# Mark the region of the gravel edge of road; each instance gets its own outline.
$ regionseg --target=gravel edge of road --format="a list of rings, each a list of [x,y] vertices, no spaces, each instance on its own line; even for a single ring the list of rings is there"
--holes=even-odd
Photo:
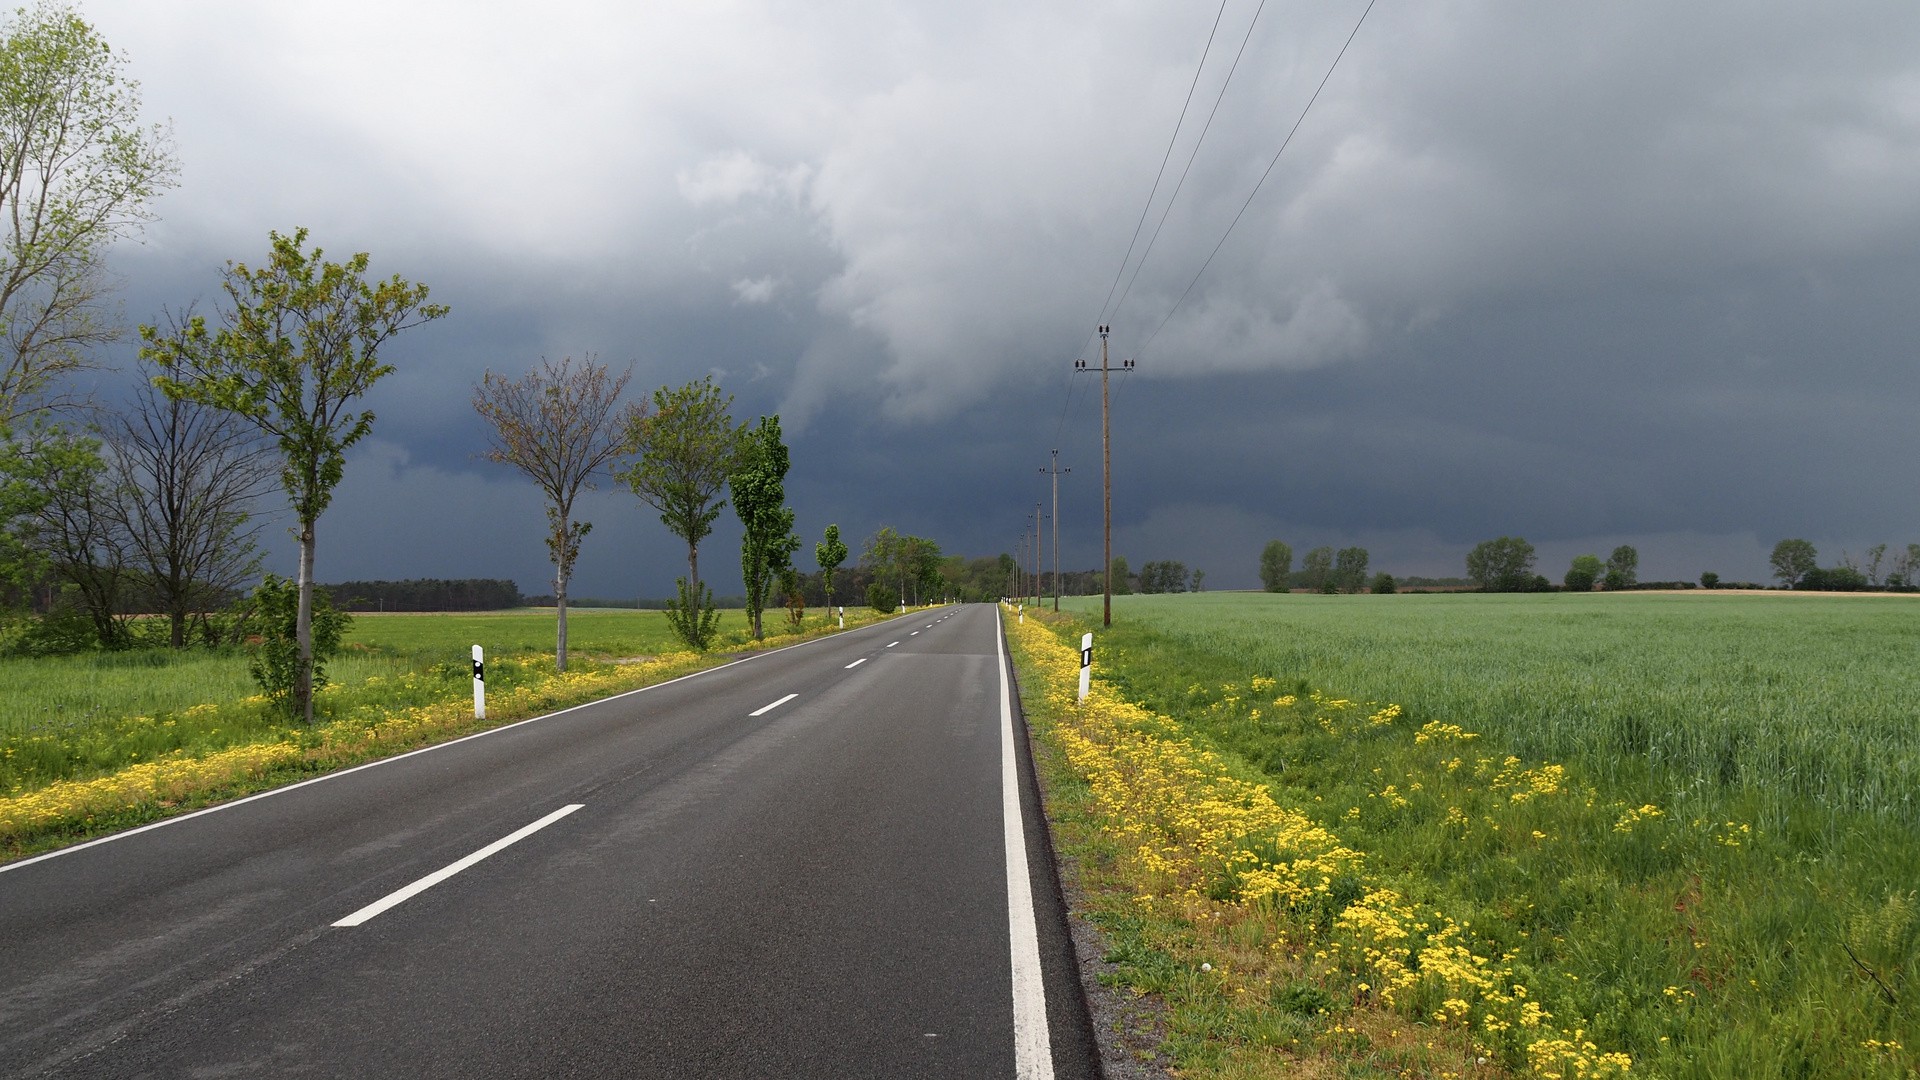
[[[1172,1061],[1158,1050],[1165,1038],[1164,1004],[1154,997],[1137,995],[1101,980],[1119,969],[1104,959],[1109,950],[1104,934],[1080,913],[1085,909],[1077,859],[1063,854],[1050,807],[1051,795],[1042,762],[1053,757],[1050,749],[1039,742],[1026,720],[1017,666],[1009,663],[1018,722],[1025,735],[1039,790],[1048,841],[1048,856],[1065,905],[1083,1000],[1089,1014],[1098,1050],[1101,1076],[1107,1080],[1173,1080]]]

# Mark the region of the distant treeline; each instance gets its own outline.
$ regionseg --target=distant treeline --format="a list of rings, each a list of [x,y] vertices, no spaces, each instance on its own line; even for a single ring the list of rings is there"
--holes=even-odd
[[[621,599],[585,598],[568,596],[568,609],[581,608],[647,610],[666,610],[670,600],[649,598]],[[715,597],[715,606],[722,609],[742,609],[746,606],[743,594]],[[557,598],[552,594],[522,597],[522,606],[533,607],[554,607]]]
[[[503,579],[411,579],[400,581],[354,581],[318,586],[328,592],[335,606],[341,610],[410,612],[431,611],[486,611],[519,607],[525,604],[515,582]]]

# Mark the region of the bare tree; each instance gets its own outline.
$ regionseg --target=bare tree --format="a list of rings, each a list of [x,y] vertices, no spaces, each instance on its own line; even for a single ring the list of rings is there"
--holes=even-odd
[[[36,423],[13,444],[27,466],[22,477],[36,489],[31,518],[27,526],[28,545],[40,566],[74,587],[92,623],[101,648],[124,648],[131,640],[123,621],[123,600],[128,577],[123,540],[110,509],[113,498],[112,483],[99,453],[101,441],[60,424]]]
[[[556,669],[567,670],[567,587],[583,539],[592,523],[572,520],[573,504],[581,490],[593,488],[593,478],[628,448],[624,432],[644,418],[644,407],[632,404],[618,409],[616,401],[632,375],[630,371],[616,378],[589,354],[576,370],[570,357],[556,365],[543,357],[538,368],[516,381],[487,372],[474,394],[474,407],[494,428],[488,460],[513,465],[534,481],[544,493],[550,530],[546,541],[556,570],[554,582],[557,612]]]
[[[90,349],[120,337],[120,328],[105,308],[104,254],[114,240],[136,233],[150,217],[149,201],[175,183],[177,168],[166,129],[140,127],[138,84],[124,78],[124,61],[73,9],[61,3],[44,2],[19,12],[0,34],[0,428],[49,403],[44,396],[62,376],[86,365]]]
[[[246,421],[234,414],[163,394],[149,379],[144,382],[129,412],[112,419],[105,431],[115,485],[108,511],[114,518],[129,562],[156,608],[169,619],[171,647],[186,647],[189,624],[241,589],[260,566],[255,539],[262,525],[251,513],[254,503],[274,486],[277,458]]]

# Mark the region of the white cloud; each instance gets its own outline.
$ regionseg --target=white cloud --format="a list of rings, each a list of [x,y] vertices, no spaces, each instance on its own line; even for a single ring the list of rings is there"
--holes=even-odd
[[[732,204],[748,196],[783,196],[794,201],[804,193],[812,172],[811,167],[803,162],[782,170],[769,166],[743,151],[735,151],[706,159],[690,169],[682,170],[676,174],[678,190],[687,202],[697,207]]]
[[[750,279],[744,278],[733,281],[731,286],[737,297],[737,302],[748,304],[764,304],[770,301],[781,282],[772,276],[765,276],[760,278]]]

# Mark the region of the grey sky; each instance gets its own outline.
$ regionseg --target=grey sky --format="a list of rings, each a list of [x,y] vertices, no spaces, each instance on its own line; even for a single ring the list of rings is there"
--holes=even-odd
[[[307,225],[330,251],[371,250],[377,269],[429,282],[454,316],[405,340],[375,403],[382,419],[320,530],[320,577],[512,576],[536,592],[546,575],[532,490],[473,456],[485,439],[466,402],[481,370],[522,371],[539,356],[595,351],[649,386],[717,370],[746,415],[779,409],[794,437],[793,501],[809,543],[829,519],[856,534],[890,523],[975,555],[1011,547],[1055,440],[1075,472],[1062,488],[1067,561],[1097,563],[1097,409],[1069,398],[1070,367],[1100,312],[1206,40],[1213,4],[772,4],[690,5],[90,3],[83,10],[130,59],[152,116],[173,121],[184,174],[144,245],[116,251],[130,321],[213,294],[220,262],[258,257],[268,229]],[[1920,259],[1920,9],[1910,5],[1380,3],[1230,242],[1164,331],[1141,349],[1245,197],[1365,4],[1268,2],[1167,224],[1114,323],[1117,355],[1141,357],[1116,406],[1116,546],[1134,560],[1180,558],[1222,587],[1251,585],[1262,541],[1364,543],[1392,571],[1457,574],[1472,542],[1508,532],[1533,538],[1555,578],[1574,553],[1639,543],[1646,577],[1760,577],[1773,539],[1807,535],[1824,551],[1918,540],[1915,350]],[[663,595],[680,565],[665,530],[629,497],[597,500],[576,592]],[[1259,0],[1230,0],[1172,165],[1176,177]],[[730,565],[730,535],[702,563]]]

